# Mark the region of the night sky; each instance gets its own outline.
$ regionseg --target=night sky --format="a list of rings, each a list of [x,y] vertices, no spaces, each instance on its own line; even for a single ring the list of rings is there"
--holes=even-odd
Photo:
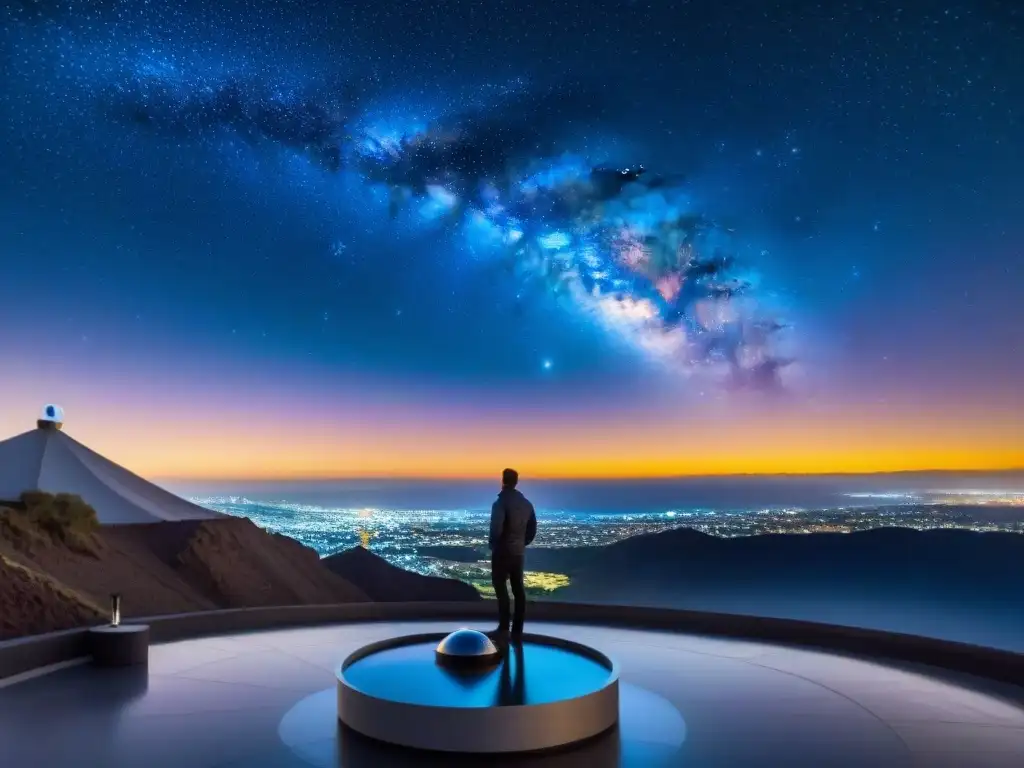
[[[1015,2],[848,2],[385,0],[278,2],[5,0],[0,33],[0,435],[27,430],[44,401],[65,406],[69,433],[135,470],[157,477],[263,477],[375,475],[487,476],[509,463],[528,474],[555,476],[1024,467],[1024,9]]]

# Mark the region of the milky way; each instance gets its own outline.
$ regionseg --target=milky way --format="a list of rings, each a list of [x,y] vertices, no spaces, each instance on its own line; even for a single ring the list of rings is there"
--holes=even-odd
[[[637,9],[646,19],[615,36],[607,19],[625,17],[609,4],[595,5],[571,43],[550,39],[544,29],[570,30],[563,12],[495,8],[493,20],[475,4],[440,4],[426,8],[355,3],[342,9],[314,4],[303,13],[257,2],[162,4],[25,0],[7,7],[3,33],[7,118],[18,149],[65,159],[70,186],[79,165],[192,167],[248,189],[294,190],[294,198],[329,220],[342,206],[355,215],[317,232],[324,261],[366,258],[370,216],[391,247],[372,267],[384,274],[410,231],[421,237],[405,251],[434,267],[437,279],[422,285],[423,301],[449,311],[459,291],[482,289],[465,274],[492,275],[493,303],[522,318],[542,303],[559,307],[565,323],[600,330],[608,340],[686,376],[708,377],[726,388],[774,388],[807,357],[809,339],[828,348],[831,329],[814,321],[835,306],[880,338],[864,348],[867,369],[887,370],[895,358],[885,347],[893,331],[910,333],[920,325],[898,322],[904,306],[899,252],[923,268],[934,248],[904,246],[924,237],[942,241],[926,200],[947,189],[946,211],[983,221],[952,199],[1009,201],[983,185],[932,183],[931,169],[949,179],[963,174],[955,147],[970,147],[980,167],[1010,146],[1014,84],[997,76],[1012,62],[995,35],[1017,12],[996,11],[865,8],[847,2],[831,16],[819,8],[799,19],[773,10],[756,19],[692,8],[683,15],[706,32],[668,40],[658,25],[669,9]],[[556,372],[573,342],[544,321],[529,321],[536,366]],[[408,319],[415,296],[391,300],[390,313]],[[883,291],[889,308],[867,311],[867,291]],[[107,157],[85,157],[85,140],[103,144]],[[485,295],[459,313],[463,324],[488,301]],[[918,193],[894,192],[901,179],[917,179]],[[626,108],[621,100],[625,82],[637,87]],[[337,307],[325,306],[316,317],[343,317]],[[811,27],[833,44],[812,45]],[[772,35],[772,48],[750,48]],[[568,53],[583,40],[589,53]],[[736,56],[742,39],[750,57]]]
[[[383,135],[365,127],[356,90],[345,84],[283,96],[262,84],[235,80],[183,89],[177,80],[169,82],[150,72],[113,98],[114,115],[140,128],[189,137],[227,130],[251,142],[267,142],[302,152],[311,162],[333,173],[349,167],[368,183],[387,186],[393,216],[404,205],[415,205],[423,220],[448,219],[466,230],[468,236],[493,247],[494,257],[506,265],[509,277],[565,297],[603,326],[684,373],[710,370],[719,382],[732,386],[770,388],[779,384],[778,373],[787,362],[774,344],[783,324],[759,311],[755,282],[728,253],[728,237],[722,228],[693,208],[685,183],[637,168],[595,167],[582,157],[559,152],[555,138],[565,122],[593,108],[584,95],[567,89],[549,93],[528,93],[469,115],[450,115],[421,133]]]
[[[404,202],[417,204],[423,217],[455,217],[476,239],[489,242],[510,271],[567,298],[611,331],[623,335],[647,352],[687,372],[713,368],[719,380],[733,386],[773,387],[779,383],[778,371],[789,362],[777,352],[776,337],[784,324],[759,310],[756,277],[744,271],[728,253],[728,233],[689,204],[687,187],[678,180],[650,173],[643,167],[596,167],[577,155],[538,157],[535,149],[543,144],[545,120],[533,115],[549,103],[543,99],[508,110],[519,122],[483,118],[450,121],[418,134],[393,137],[368,136],[361,142],[358,166],[368,177],[390,186],[392,210]]]
[[[706,374],[725,387],[775,388],[790,356],[778,342],[786,325],[763,308],[759,278],[732,257],[735,236],[695,204],[693,191],[678,170],[594,162],[573,131],[585,123],[599,128],[606,106],[597,89],[570,82],[559,86],[530,86],[525,77],[431,94],[430,101],[441,106],[429,120],[402,111],[402,93],[380,96],[371,77],[351,78],[342,66],[296,67],[293,59],[267,59],[230,44],[200,50],[195,38],[230,40],[230,33],[205,30],[180,11],[141,16],[96,5],[86,24],[72,24],[71,6],[27,4],[22,27],[41,37],[20,46],[47,50],[60,61],[59,86],[69,89],[62,101],[133,133],[173,140],[181,153],[189,153],[188,143],[233,139],[264,151],[284,150],[323,173],[356,175],[369,195],[374,186],[386,190],[390,213],[457,230],[478,257],[477,269],[493,269],[516,293],[511,312],[539,292],[561,303],[567,314],[587,318],[646,357],[685,375]],[[467,251],[452,246],[450,259],[465,259]],[[390,117],[380,120],[382,101]]]

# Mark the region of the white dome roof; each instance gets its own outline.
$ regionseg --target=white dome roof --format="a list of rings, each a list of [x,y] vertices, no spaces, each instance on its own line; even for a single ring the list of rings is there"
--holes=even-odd
[[[63,423],[64,417],[64,411],[61,406],[53,404],[48,404],[43,406],[42,412],[39,420],[42,421],[57,423]]]

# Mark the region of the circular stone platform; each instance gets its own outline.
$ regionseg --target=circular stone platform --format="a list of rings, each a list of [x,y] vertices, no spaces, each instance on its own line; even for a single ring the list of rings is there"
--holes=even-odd
[[[150,638],[150,629],[148,625],[136,624],[122,624],[90,628],[88,635],[88,642],[94,664],[103,667],[120,667],[140,665],[146,665],[148,661]]]
[[[367,645],[350,655],[337,671],[338,719],[353,730],[373,739],[410,748],[459,753],[500,753],[533,752],[569,745],[595,736],[615,726],[619,713],[618,669],[612,660],[592,648],[564,639],[537,635],[524,635],[521,643],[511,643],[496,667],[474,671],[454,671],[435,662],[435,651],[444,634],[421,634],[395,638]]]

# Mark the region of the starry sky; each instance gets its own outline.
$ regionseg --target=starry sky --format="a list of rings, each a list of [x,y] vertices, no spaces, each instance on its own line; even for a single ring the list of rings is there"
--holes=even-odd
[[[763,2],[759,0],[409,1],[5,0],[0,37],[0,434],[29,429],[43,402],[63,405],[70,434],[137,471],[156,477],[488,476],[509,463],[530,475],[555,477],[1024,467],[1024,11],[1016,2]]]

